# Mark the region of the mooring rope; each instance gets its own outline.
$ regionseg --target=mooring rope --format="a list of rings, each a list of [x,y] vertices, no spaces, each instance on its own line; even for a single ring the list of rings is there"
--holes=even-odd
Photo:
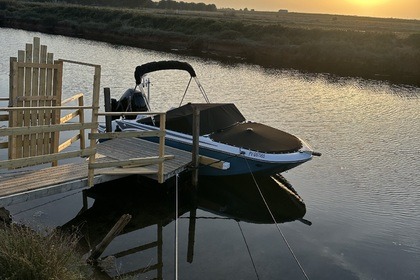
[[[179,175],[177,172],[176,177],[176,184],[175,203],[175,280],[178,280],[178,233],[179,235],[178,230],[178,185]]]
[[[258,184],[252,171],[246,158],[245,159],[245,160],[254,182],[265,205],[271,217],[277,228],[277,229],[290,252],[298,266],[306,279],[309,280],[309,278],[300,262],[299,261],[297,257],[294,253],[285,236],[281,230],[269,206]]]
[[[257,271],[255,263],[252,256],[247,242],[241,226],[238,220],[237,223],[241,232],[243,238],[249,255],[255,272],[257,279],[260,279]]]

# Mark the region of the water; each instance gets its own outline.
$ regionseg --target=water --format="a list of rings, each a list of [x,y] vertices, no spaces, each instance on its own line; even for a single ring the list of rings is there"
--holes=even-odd
[[[75,60],[102,65],[102,87],[110,87],[113,97],[118,97],[127,88],[134,86],[134,67],[149,61],[176,59],[191,63],[212,102],[234,102],[247,119],[265,123],[299,136],[308,141],[323,156],[283,174],[292,184],[307,205],[305,219],[312,222],[311,227],[298,221],[279,223],[280,228],[310,279],[420,279],[420,183],[420,92],[419,88],[358,79],[306,74],[283,70],[269,70],[256,66],[242,64],[230,65],[208,60],[162,53],[77,39],[9,29],[0,29],[1,54],[0,65],[0,96],[8,96],[9,57],[13,56],[36,36],[59,58]],[[204,181],[208,184],[222,187],[216,198],[203,202],[210,194],[200,195],[195,228],[194,257],[192,263],[187,262],[191,203],[186,199],[182,204],[182,217],[179,221],[179,279],[305,279],[274,224],[260,223],[254,219],[247,220],[256,210],[246,211],[247,207],[261,203],[257,194],[243,198],[242,204],[234,200],[242,195],[232,192],[232,188],[245,184],[239,182],[224,184]],[[106,195],[88,200],[92,215],[98,220],[95,228],[93,223],[90,230],[107,231],[128,205],[144,219],[136,229],[134,225],[112,242],[105,255],[118,253],[157,240],[157,224],[162,223],[163,246],[162,250],[163,278],[174,278],[174,251],[173,192],[161,194],[122,191],[124,184],[139,187],[136,182],[122,182],[114,189],[123,193],[119,199],[123,205],[110,202]],[[40,228],[62,226],[75,219],[82,206],[81,192],[77,192],[42,199],[9,207],[14,219]],[[156,110],[164,110],[179,103],[188,76],[186,72],[166,71],[152,74],[152,107]],[[156,248],[118,258],[115,262],[120,274],[154,264],[158,259]],[[64,92],[69,95],[79,91],[89,92],[91,84],[89,71],[70,67],[65,73]],[[202,101],[197,90],[187,93],[187,101]],[[283,213],[289,214],[294,207],[279,199]],[[138,277],[156,276],[156,271]],[[88,221],[90,216],[80,218]],[[236,216],[240,221],[231,218]]]

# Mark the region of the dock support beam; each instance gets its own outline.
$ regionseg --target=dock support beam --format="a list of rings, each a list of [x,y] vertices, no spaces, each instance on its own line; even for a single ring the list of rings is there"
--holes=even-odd
[[[194,254],[195,235],[196,223],[196,208],[195,208],[190,211],[189,223],[188,240],[187,260],[187,262],[191,263],[193,262]]]
[[[105,112],[112,112],[111,97],[110,88],[104,88],[104,98],[105,108]],[[112,116],[108,115],[105,116],[106,126],[106,132],[112,132]]]
[[[96,261],[105,250],[106,248],[115,237],[120,234],[120,233],[129,222],[131,219],[131,215],[127,214],[125,214],[121,216],[121,217],[100,243],[94,248],[86,262],[92,263],[96,262]]]
[[[192,185],[197,188],[198,182],[198,178],[199,156],[199,146],[200,124],[200,110],[196,107],[194,105],[193,110],[193,135],[192,156],[192,169],[193,167],[192,176]]]

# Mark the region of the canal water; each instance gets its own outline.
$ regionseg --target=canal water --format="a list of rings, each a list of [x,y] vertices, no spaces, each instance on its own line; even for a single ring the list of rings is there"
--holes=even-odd
[[[147,181],[124,180],[87,192],[88,210],[78,215],[83,205],[82,192],[76,191],[8,207],[14,219],[41,230],[56,228],[76,228],[86,236],[80,243],[87,250],[99,241],[122,214],[129,213],[134,217],[124,232],[113,241],[103,254],[115,256],[108,259],[109,274],[114,276],[132,272],[137,275],[135,279],[147,279],[159,276],[172,280],[178,261],[179,279],[306,279],[296,259],[309,279],[420,279],[420,88],[354,78],[341,78],[323,74],[306,74],[295,71],[267,69],[247,64],[226,64],[215,61],[72,38],[10,29],[0,29],[0,96],[8,96],[9,57],[13,56],[36,36],[59,58],[103,65],[101,87],[110,87],[113,97],[118,98],[126,89],[134,86],[133,72],[137,65],[156,60],[179,60],[189,62],[194,68],[211,101],[235,103],[247,119],[264,123],[299,136],[312,145],[323,156],[282,174],[305,202],[303,207],[299,198],[282,188],[286,183],[276,182],[269,178],[256,178],[256,185],[251,177],[218,180],[201,178],[197,196],[187,192],[188,182],[180,184],[183,189],[180,195],[178,243],[175,236],[175,203],[173,186],[158,187]],[[153,110],[164,110],[179,104],[188,79],[187,72],[167,71],[150,74],[152,91],[151,100]],[[91,71],[82,67],[65,68],[64,95],[91,91]],[[269,206],[275,213],[276,225],[266,212],[257,185],[269,199]],[[197,90],[187,93],[186,101],[202,101]],[[145,267],[151,270],[143,274],[136,274]],[[179,249],[178,258],[174,253],[176,243]],[[144,244],[152,244],[145,250]]]

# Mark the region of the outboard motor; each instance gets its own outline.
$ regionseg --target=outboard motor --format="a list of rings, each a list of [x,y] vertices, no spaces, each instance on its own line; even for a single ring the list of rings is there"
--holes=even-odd
[[[142,93],[141,91],[136,90],[132,89],[128,89],[117,102],[115,99],[112,99],[112,111],[115,112],[144,112],[148,111],[148,109],[145,98]],[[126,119],[134,119],[137,117],[135,116],[126,116]]]

